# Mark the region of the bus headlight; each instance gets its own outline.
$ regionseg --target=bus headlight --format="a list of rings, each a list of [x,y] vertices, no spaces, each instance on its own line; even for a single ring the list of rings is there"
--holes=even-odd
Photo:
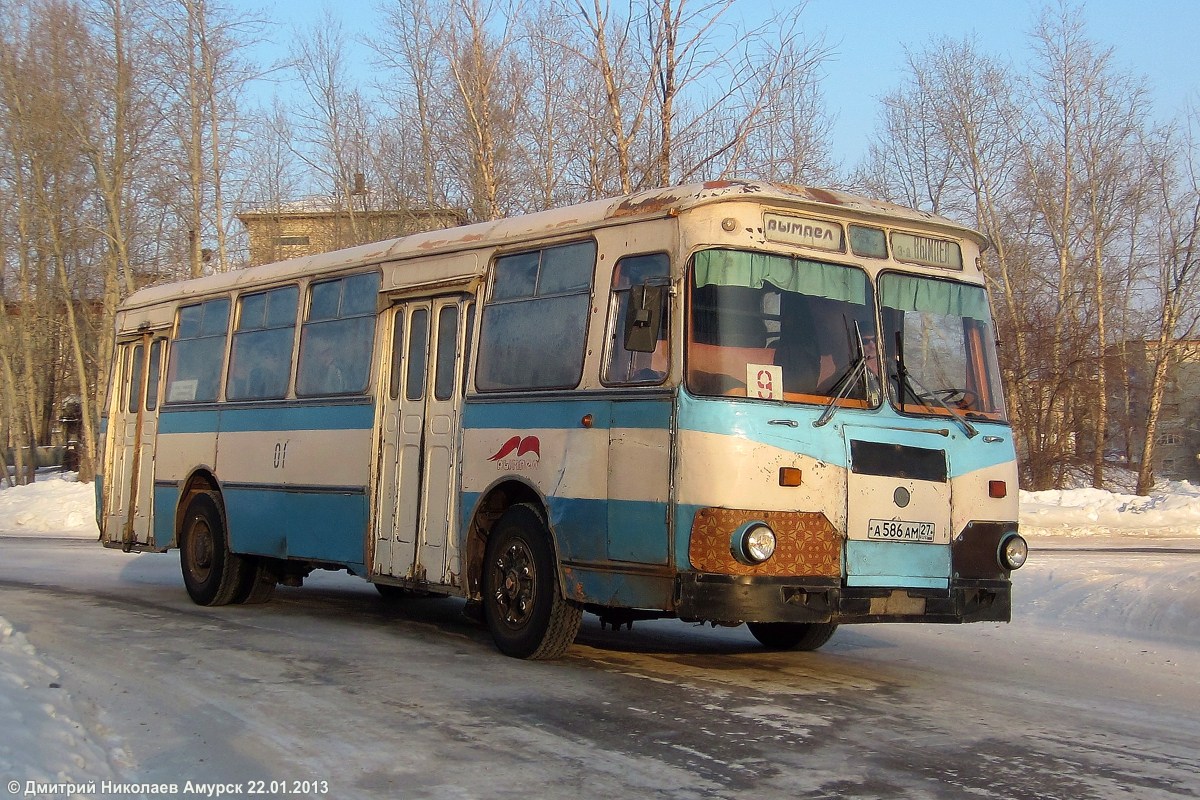
[[[766,561],[774,554],[776,547],[776,538],[772,529],[763,522],[750,522],[742,525],[734,531],[731,541],[731,552],[734,558],[741,563],[752,566]]]
[[[998,560],[1002,568],[1009,571],[1018,569],[1026,562],[1028,554],[1028,544],[1020,535],[1013,533],[1003,539],[1000,543],[998,551]]]

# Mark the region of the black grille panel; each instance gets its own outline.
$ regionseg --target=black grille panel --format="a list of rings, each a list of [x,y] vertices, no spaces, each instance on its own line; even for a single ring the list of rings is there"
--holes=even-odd
[[[945,483],[948,479],[948,470],[945,451],[894,444],[851,440],[851,468],[854,473]]]

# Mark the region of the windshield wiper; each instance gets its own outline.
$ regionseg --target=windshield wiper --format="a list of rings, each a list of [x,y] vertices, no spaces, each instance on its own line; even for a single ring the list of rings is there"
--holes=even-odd
[[[901,332],[897,330],[895,334],[896,350],[896,362],[897,370],[896,375],[901,409],[905,403],[904,399],[906,392],[925,407],[934,410],[931,400],[950,414],[963,429],[968,438],[973,438],[978,434],[978,430],[959,411],[948,404],[936,393],[929,391],[914,378],[910,374],[905,367],[903,352],[903,341]]]
[[[836,391],[834,395],[819,418],[813,422],[813,427],[821,427],[828,423],[834,414],[839,404],[860,381],[865,381],[867,374],[867,360],[864,344],[857,319],[853,326],[854,342],[857,353],[856,357],[834,384]],[[868,394],[871,387],[867,386]]]

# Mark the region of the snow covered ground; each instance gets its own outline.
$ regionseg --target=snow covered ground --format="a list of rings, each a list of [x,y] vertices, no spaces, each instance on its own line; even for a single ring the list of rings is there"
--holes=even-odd
[[[1014,622],[1067,630],[1079,630],[1200,649],[1200,558],[1177,555],[1176,550],[1200,551],[1200,489],[1186,484],[1170,484],[1148,498],[1089,489],[1022,493],[1021,529],[1033,547],[1029,564],[1015,576]],[[58,681],[58,673],[11,623],[0,616],[0,765],[0,779],[19,779],[22,794],[28,781],[65,788],[58,796],[70,796],[66,784],[118,780],[125,757],[119,738],[104,730],[89,730],[78,722],[87,716]],[[33,486],[0,489],[0,536],[97,538],[92,485],[75,483],[74,476],[49,474]],[[1114,551],[1137,550],[1133,557],[1112,558]]]

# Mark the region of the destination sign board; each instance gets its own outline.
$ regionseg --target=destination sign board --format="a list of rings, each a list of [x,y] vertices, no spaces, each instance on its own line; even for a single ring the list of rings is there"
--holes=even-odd
[[[956,242],[904,233],[892,232],[891,237],[893,255],[896,260],[933,267],[962,270],[963,265],[960,245]]]
[[[840,252],[844,251],[844,234],[841,225],[831,222],[796,216],[766,212],[764,216],[764,231],[767,239],[774,241],[824,250]]]

